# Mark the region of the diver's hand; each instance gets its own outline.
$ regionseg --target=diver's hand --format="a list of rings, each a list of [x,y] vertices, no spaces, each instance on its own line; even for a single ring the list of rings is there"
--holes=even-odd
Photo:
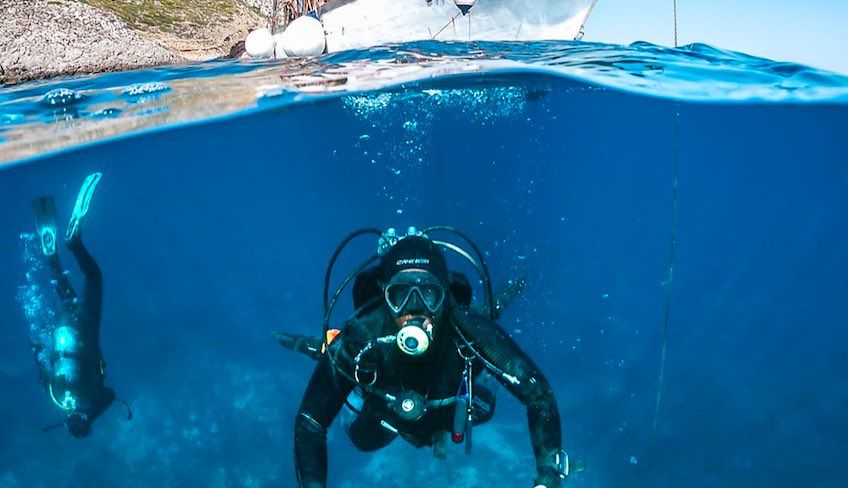
[[[446,288],[445,291],[445,302],[449,310],[452,310],[459,306],[458,305],[458,304],[455,297],[453,295],[450,290]]]
[[[560,488],[562,484],[561,480],[558,480],[554,482],[539,483],[537,480],[536,484],[537,483],[534,487],[535,488]]]
[[[559,473],[549,466],[546,466],[539,470],[539,475],[535,481],[535,488],[559,488],[562,486],[563,480]]]
[[[446,290],[445,302],[446,304],[446,310],[450,313],[455,313],[460,311],[467,310],[467,308],[459,304],[454,295],[449,291],[451,290]]]

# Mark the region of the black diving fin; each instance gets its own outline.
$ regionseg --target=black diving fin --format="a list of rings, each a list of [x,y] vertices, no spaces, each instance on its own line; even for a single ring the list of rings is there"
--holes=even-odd
[[[56,209],[53,197],[36,198],[33,202],[33,209],[36,220],[36,229],[41,246],[42,251],[45,256],[53,256],[56,252],[56,241],[57,237],[56,222]]]

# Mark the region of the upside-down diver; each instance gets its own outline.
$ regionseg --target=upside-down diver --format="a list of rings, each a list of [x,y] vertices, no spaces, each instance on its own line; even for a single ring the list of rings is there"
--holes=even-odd
[[[115,391],[104,385],[105,363],[99,341],[103,285],[102,273],[97,263],[82,242],[80,224],[87,212],[95,189],[102,175],[96,172],[88,177],[78,195],[73,213],[64,236],[65,245],[74,256],[85,279],[83,293],[79,296],[61,265],[57,247],[56,209],[53,197],[42,197],[33,201],[38,236],[43,256],[53,276],[52,282],[61,304],[55,323],[46,324],[52,331],[50,343],[35,343],[33,347],[39,367],[40,380],[55,405],[65,413],[65,418],[60,422],[44,429],[48,430],[64,425],[72,437],[83,438],[90,434],[93,422],[116,400]],[[127,406],[129,419],[133,415]]]
[[[321,339],[278,333],[276,337],[280,344],[318,360],[296,416],[294,451],[299,486],[307,488],[326,487],[327,472],[327,430],[344,405],[355,413],[355,419],[345,427],[355,447],[365,452],[381,449],[399,436],[416,447],[432,446],[436,457],[445,458],[447,437],[470,451],[472,426],[486,422],[494,415],[495,393],[486,380],[494,377],[526,407],[537,476],[534,481],[536,488],[558,488],[569,473],[569,459],[562,447],[560,418],[554,393],[541,370],[495,321],[523,289],[523,280],[511,282],[495,299],[483,255],[465,236],[450,227],[433,227],[420,232],[411,227],[405,235],[368,228],[350,235],[336,251],[328,266],[324,288],[325,304],[324,333]],[[364,233],[379,236],[378,252],[353,271],[329,300],[329,282],[336,259],[348,241]],[[443,249],[457,253],[476,267],[486,294],[484,305],[472,308],[471,283],[461,274],[449,271]],[[353,282],[354,313],[341,329],[329,329],[334,305],[348,283]],[[433,239],[429,235],[445,230],[461,237],[473,248],[475,256],[454,244]]]

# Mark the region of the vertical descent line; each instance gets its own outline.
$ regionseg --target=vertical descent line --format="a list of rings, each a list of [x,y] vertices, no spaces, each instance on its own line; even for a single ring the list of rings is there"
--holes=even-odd
[[[679,175],[680,145],[680,103],[676,100],[674,119],[674,135],[672,169],[672,193],[671,226],[669,246],[669,260],[667,276],[665,283],[665,300],[663,333],[660,366],[658,376],[658,383],[652,429],[655,433],[657,429],[664,382],[667,354],[668,338],[671,315],[671,307],[676,251],[678,219],[678,197]]]
[[[665,284],[665,298],[663,331],[660,366],[658,376],[658,382],[652,430],[654,434],[658,426],[659,415],[662,397],[662,391],[664,382],[667,354],[673,284],[677,238],[678,214],[678,197],[680,150],[680,101],[676,100],[674,104],[674,134],[672,168],[672,197],[671,224],[669,248],[669,261],[667,277]],[[678,48],[678,24],[677,1],[673,0],[674,47]]]

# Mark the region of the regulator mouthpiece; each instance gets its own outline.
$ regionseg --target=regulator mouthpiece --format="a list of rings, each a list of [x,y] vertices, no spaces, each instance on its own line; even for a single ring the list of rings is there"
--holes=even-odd
[[[396,337],[396,342],[401,351],[411,356],[418,356],[426,352],[432,339],[432,334],[433,326],[428,318],[420,317],[411,317],[404,322],[402,327]]]

